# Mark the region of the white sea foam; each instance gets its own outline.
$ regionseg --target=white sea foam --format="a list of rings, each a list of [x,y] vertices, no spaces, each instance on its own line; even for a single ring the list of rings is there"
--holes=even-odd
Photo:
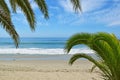
[[[13,48],[0,48],[0,54],[19,54],[17,53],[22,54],[65,54],[65,53],[64,49],[57,48],[55,49],[50,49],[36,48],[17,48],[19,49]],[[68,54],[81,53],[85,53],[90,54],[88,53],[93,53],[95,52],[87,48],[81,48],[79,49],[71,49],[70,53]]]

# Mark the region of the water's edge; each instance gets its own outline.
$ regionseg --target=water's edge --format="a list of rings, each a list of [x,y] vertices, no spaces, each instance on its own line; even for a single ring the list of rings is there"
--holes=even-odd
[[[69,60],[72,56],[72,54],[55,54],[51,55],[45,54],[47,55],[43,54],[0,54],[0,60],[14,61],[18,60],[16,61],[21,60]],[[96,59],[98,58],[94,55],[96,54],[87,54],[89,55]],[[84,60],[86,59],[82,59],[80,60]]]

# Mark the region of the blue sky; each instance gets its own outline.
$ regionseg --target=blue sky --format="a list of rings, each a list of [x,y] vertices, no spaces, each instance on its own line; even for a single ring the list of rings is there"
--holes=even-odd
[[[113,33],[119,37],[120,37],[120,0],[81,0],[82,12],[83,13],[79,12],[77,15],[74,11],[70,2],[70,0],[46,0],[48,6],[50,19],[46,20],[45,20],[38,8],[33,1],[34,0],[30,0],[33,9],[34,9],[36,16],[37,23],[36,24],[36,29],[33,33],[31,30],[23,14],[20,10],[20,9],[17,10],[17,14],[12,13],[12,19],[15,25],[15,27],[20,37],[69,37],[74,34],[76,33],[85,32],[93,33],[98,32],[106,32]],[[6,33],[4,29],[0,28],[0,37],[9,37],[8,33]],[[9,0],[5,0],[7,1]]]

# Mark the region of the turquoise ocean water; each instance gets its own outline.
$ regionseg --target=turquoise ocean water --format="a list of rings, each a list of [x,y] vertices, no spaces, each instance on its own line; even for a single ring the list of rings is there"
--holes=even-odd
[[[80,52],[93,53],[92,51],[85,46],[83,45],[77,46],[72,49],[70,53],[70,55],[66,54],[64,51],[65,44],[68,39],[69,38],[20,38],[20,41],[19,48],[16,49],[12,39],[8,38],[0,38],[0,60],[50,60],[48,59],[53,60],[66,60],[70,58],[72,54]],[[22,57],[23,56],[25,57]]]
[[[47,49],[56,48],[64,48],[64,46],[66,42],[67,38],[20,38],[20,41],[19,48],[49,48]],[[13,40],[9,38],[1,38],[0,41],[0,47],[5,48],[3,47],[8,48],[15,48],[15,45],[13,44]]]

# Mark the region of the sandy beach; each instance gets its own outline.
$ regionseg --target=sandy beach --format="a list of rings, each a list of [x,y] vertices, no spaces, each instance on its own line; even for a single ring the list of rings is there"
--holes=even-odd
[[[86,60],[80,60],[75,62],[73,66],[68,65],[68,61],[58,60],[29,60],[27,61],[26,59],[25,61],[21,60],[19,61],[0,61],[0,79],[3,80],[103,80],[101,79],[100,78],[100,74],[98,74],[97,70],[91,73],[90,71],[92,64]]]

